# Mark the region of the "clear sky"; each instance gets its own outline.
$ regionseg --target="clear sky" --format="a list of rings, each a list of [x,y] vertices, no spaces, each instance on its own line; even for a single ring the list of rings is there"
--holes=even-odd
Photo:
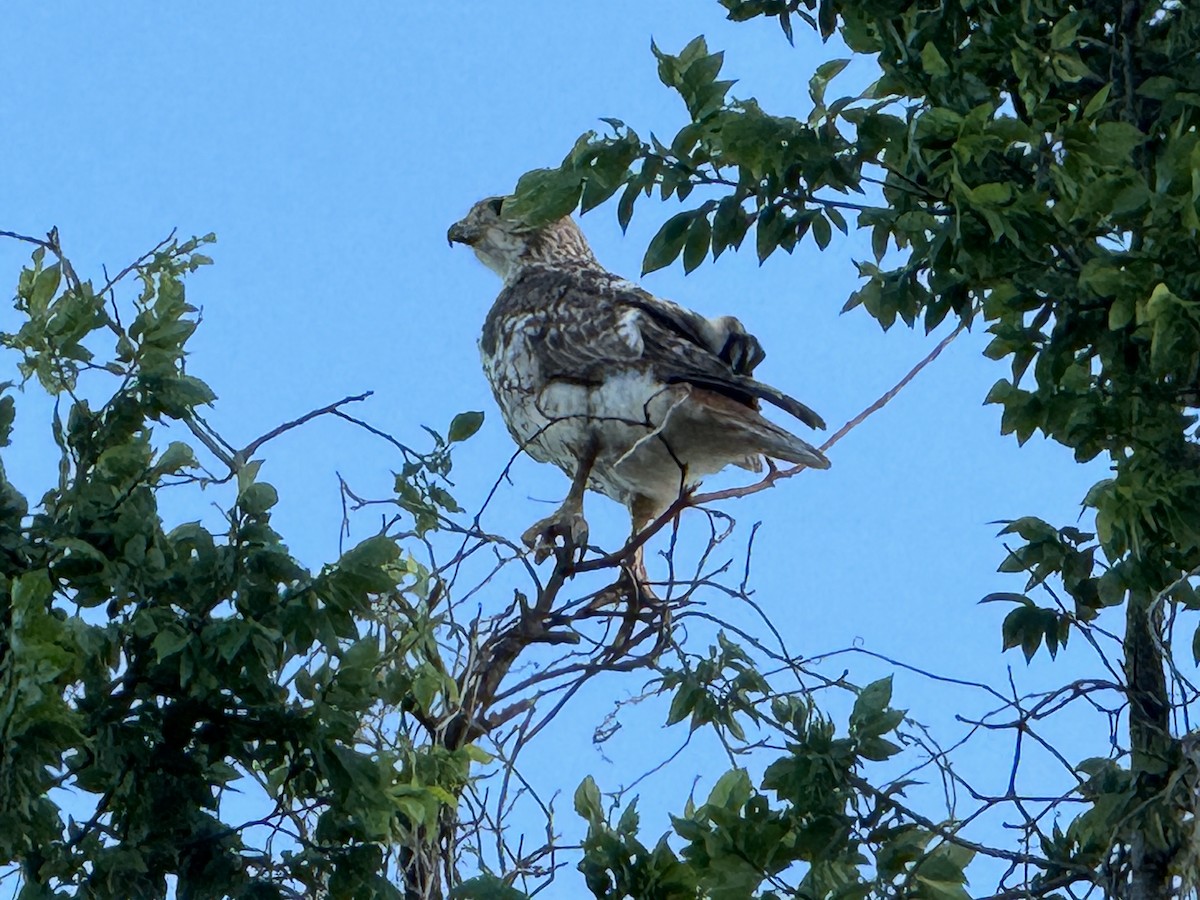
[[[498,0],[490,3],[8,4],[0,8],[4,164],[0,172],[0,229],[40,234],[54,225],[81,272],[120,268],[176,227],[185,235],[216,231],[215,265],[192,277],[188,293],[205,311],[189,368],[220,395],[210,422],[237,445],[314,407],[370,388],[377,393],[357,413],[405,441],[420,444],[422,423],[442,429],[459,410],[483,409],[489,419],[457,457],[458,500],[476,508],[513,450],[478,364],[476,335],[500,283],[463,248],[447,248],[445,229],[482,196],[509,191],[524,170],[558,163],[579,133],[617,116],[644,134],[671,135],[685,119],[681,101],[657,81],[649,39],[673,51],[701,32],[725,54],[736,97],[756,96],[768,111],[806,114],[808,75],[835,51],[798,32],[794,50],[770,21],[731,26],[715,2]],[[978,330],[961,338],[894,401],[831,451],[833,466],[724,507],[746,531],[760,520],[751,586],[796,653],[809,657],[852,645],[950,676],[1005,685],[1009,665],[1020,688],[1067,681],[1093,664],[1081,641],[1054,663],[1000,654],[1000,623],[1008,607],[975,605],[990,590],[1020,590],[1020,580],[994,573],[1004,554],[993,520],[1033,514],[1068,525],[1102,466],[1079,467],[1065,449],[1033,439],[1024,449],[999,434],[999,410],[981,401],[1005,368],[980,356],[988,338]],[[869,257],[868,242],[853,233],[821,253],[808,244],[759,268],[751,253],[726,256],[685,278],[678,265],[645,278],[647,289],[710,314],[736,313],[761,340],[769,355],[758,374],[814,407],[835,429],[894,384],[934,343],[899,326],[886,334],[862,311],[838,314],[857,281],[852,259]],[[364,493],[384,494],[399,463],[387,446],[335,421],[319,421],[268,446],[262,476],[281,490],[275,524],[301,559],[313,566],[335,557],[341,515],[336,471]],[[665,705],[641,705],[601,755],[590,736],[615,699],[638,692],[642,678],[608,679],[584,693],[526,760],[543,791],[560,790],[560,826],[576,833],[569,795],[588,772],[606,789],[627,783],[685,739],[681,730],[660,732]],[[728,761],[706,744],[642,787],[645,831],[653,842],[698,775],[700,798]],[[648,238],[675,207],[647,202],[624,237],[609,205],[582,219],[599,259],[616,272],[636,277]],[[484,524],[516,537],[567,491],[560,472],[525,460]],[[962,730],[952,718],[971,699],[902,674],[894,702],[951,739]],[[25,435],[5,461],[19,487],[37,498],[53,473],[42,446]],[[587,501],[594,539],[615,547],[628,524],[622,510],[592,494]],[[892,668],[850,655],[830,665],[863,684]],[[45,429],[33,386],[18,402],[18,429]],[[0,243],[0,277],[13,284],[27,248]],[[550,896],[578,896],[579,881],[569,872]],[[1104,754],[1106,746],[1085,743],[1068,758]],[[1008,769],[1002,764],[990,787],[1002,792]],[[367,537],[375,521],[360,520],[355,536]]]

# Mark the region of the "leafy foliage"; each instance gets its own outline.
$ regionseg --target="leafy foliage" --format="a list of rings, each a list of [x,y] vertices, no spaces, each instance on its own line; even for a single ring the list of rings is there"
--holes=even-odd
[[[931,331],[952,315],[967,325],[982,317],[992,338],[985,355],[1009,366],[985,400],[1001,407],[1000,429],[1023,443],[1038,432],[1070,448],[1080,462],[1103,456],[1113,471],[1082,499],[1095,518],[1095,535],[1025,517],[1005,528],[1022,539],[1000,569],[1028,574],[1027,590],[1046,591],[1054,605],[1040,608],[1029,596],[1001,592],[985,599],[1017,603],[1003,622],[1003,644],[1032,658],[1043,644],[1053,657],[1080,631],[1093,647],[1103,612],[1124,605],[1124,666],[1117,675],[1130,704],[1129,785],[1142,806],[1095,804],[1078,822],[1106,822],[1105,842],[1129,848],[1129,877],[1150,895],[1189,859],[1173,786],[1190,771],[1169,728],[1168,709],[1182,709],[1200,696],[1170,657],[1173,611],[1196,608],[1193,580],[1200,574],[1200,479],[1194,415],[1200,370],[1200,327],[1194,247],[1200,219],[1197,136],[1200,114],[1200,11],[1176,0],[1079,4],[1050,0],[1013,4],[885,4],[855,0],[721,0],[734,22],[774,17],[790,41],[802,23],[878,64],[879,78],[865,91],[827,99],[846,59],[830,59],[814,69],[807,110],[796,116],[769,114],[753,98],[737,99],[721,73],[723,58],[698,37],[674,56],[655,47],[661,81],[681,97],[691,120],[670,141],[644,140],[618,122],[612,139],[584,135],[584,145],[616,167],[639,145],[624,174],[617,219],[627,225],[638,200],[654,193],[685,202],[660,228],[645,257],[646,272],[683,260],[685,271],[740,245],[752,231],[759,261],[810,238],[823,249],[852,214],[872,238],[873,258],[857,263],[863,281],[845,309],[862,308],[886,329],[899,321]],[[553,177],[586,184],[579,146]],[[1200,660],[1200,631],[1191,646]]]
[[[430,713],[454,687],[428,653],[429,613],[411,614],[404,631],[379,628],[381,608],[397,603],[411,612],[428,592],[428,573],[386,535],[369,538],[317,573],[300,566],[270,524],[277,491],[257,478],[258,461],[240,460],[224,480],[203,471],[190,445],[156,440],[155,423],[198,423],[197,410],[216,399],[209,387],[186,371],[186,343],[197,325],[183,277],[210,261],[197,251],[213,237],[165,242],[101,289],[76,277],[52,233],[21,274],[15,303],[25,322],[2,343],[20,354],[20,375],[37,381],[68,407],[65,423],[56,414],[53,432],[61,454],[58,482],[33,510],[14,484],[0,479],[0,681],[4,703],[0,716],[0,860],[21,860],[25,897],[68,896],[52,886],[71,886],[93,897],[164,896],[169,875],[179,896],[403,896],[385,875],[383,849],[437,823],[454,805],[479,755],[475,749],[420,746],[396,738],[387,749],[363,743],[364,718],[386,705]],[[194,521],[167,527],[158,508],[161,491],[187,483],[216,486],[236,474],[221,532]],[[269,798],[262,821],[229,822],[222,800],[254,784]],[[246,836],[257,826],[285,827],[290,849],[274,856],[254,851]],[[84,821],[65,817],[54,794],[63,789],[93,798],[93,814]],[[117,282],[130,273],[141,285],[124,320]],[[480,426],[477,412],[456,418],[450,440],[464,440]],[[13,398],[3,404],[6,443],[14,418]]]
[[[187,370],[186,343],[198,324],[183,287],[212,237],[165,242],[102,285],[79,279],[51,231],[17,281],[18,328],[0,339],[16,357],[17,376],[59,400],[51,426],[60,457],[57,483],[34,504],[0,473],[0,860],[20,864],[25,896],[217,896],[523,896],[516,879],[553,877],[554,840],[527,855],[501,850],[496,875],[479,852],[474,878],[457,871],[456,840],[487,822],[457,819],[489,757],[480,740],[514,753],[556,714],[537,705],[607,669],[655,668],[669,723],[713,730],[730,750],[765,766],[735,765],[652,846],[643,843],[636,801],[609,809],[591,778],[574,795],[588,830],[579,867],[595,897],[966,897],[967,868],[977,855],[1005,861],[1004,896],[1047,896],[1099,887],[1148,897],[1200,883],[1192,832],[1200,758],[1192,738],[1172,732],[1200,695],[1173,652],[1176,617],[1200,606],[1200,484],[1194,410],[1200,386],[1200,332],[1194,252],[1199,219],[1200,11],[1176,0],[930,4],[860,0],[720,0],[734,22],[773,18],[789,41],[805,26],[879,66],[869,89],[829,99],[850,61],[836,56],[814,67],[804,110],[777,116],[721,77],[725,59],[699,36],[675,54],[653,46],[661,83],[681,96],[690,121],[668,141],[642,137],[618,119],[582,136],[559,166],[527,173],[505,210],[536,225],[614,199],[622,227],[648,196],[682,203],[648,245],[645,272],[680,262],[687,272],[750,240],[760,262],[809,238],[823,249],[853,224],[871,234],[872,253],[850,302],[886,327],[986,322],[989,358],[1007,366],[985,400],[1000,407],[999,429],[1023,443],[1037,432],[1113,470],[1081,499],[1096,525],[1089,531],[1025,517],[1006,523],[1004,572],[1025,574],[1024,589],[983,598],[1008,605],[1000,642],[1030,659],[1091,646],[1106,670],[1037,698],[1002,698],[1010,723],[976,722],[1033,740],[1035,724],[1080,697],[1127,724],[1108,757],[1077,762],[1075,787],[1023,817],[1020,848],[988,847],[966,839],[955,815],[927,817],[908,804],[919,786],[888,768],[914,750],[955,784],[941,748],[892,704],[889,679],[857,689],[756,644],[754,655],[722,635],[704,656],[671,642],[694,586],[646,628],[605,631],[604,591],[565,600],[558,594],[571,578],[618,562],[559,558],[543,582],[516,545],[465,520],[448,484],[453,447],[479,430],[481,413],[460,413],[424,453],[403,445],[392,497],[364,501],[343,485],[349,505],[385,504],[393,514],[383,530],[315,573],[298,564],[270,523],[278,492],[258,477],[257,448],[293,422],[236,451],[203,424],[214,392]],[[461,561],[484,547],[504,566],[527,566],[533,588],[463,628],[448,595]],[[163,521],[160,494],[188,484],[223,493],[221,526]],[[577,648],[517,681],[508,677],[520,655],[538,645]],[[441,529],[460,542],[447,566],[418,564],[404,542],[429,550]],[[225,799],[249,787],[267,797],[266,816],[231,821]],[[10,394],[0,397],[0,447],[26,427]],[[815,699],[826,688],[855,692],[846,717],[824,713]],[[86,820],[63,814],[61,791],[92,798]],[[159,440],[167,423],[185,426],[200,446]],[[1109,661],[1100,642],[1120,632],[1123,661]],[[799,683],[774,686],[763,660]]]
[[[787,738],[786,752],[768,765],[757,788],[745,768],[732,768],[717,780],[704,804],[688,803],[683,814],[672,819],[674,837],[683,842],[677,854],[666,834],[650,849],[640,841],[636,799],[626,806],[615,825],[605,816],[599,789],[590,778],[575,792],[575,810],[590,823],[581,869],[595,897],[673,898],[686,897],[740,898],[754,896],[857,897],[899,895],[921,898],[966,898],[964,871],[974,852],[945,838],[955,832],[952,823],[917,825],[902,802],[908,782],[895,782],[886,790],[872,789],[861,772],[869,763],[883,761],[901,751],[888,737],[904,721],[904,712],[890,708],[891,681],[885,678],[862,689],[850,715],[848,733],[839,738],[833,722],[819,712],[809,699],[780,697],[770,707],[734,701],[730,709]],[[736,646],[722,639],[722,648],[730,655]],[[793,887],[788,882],[797,870],[803,875]]]

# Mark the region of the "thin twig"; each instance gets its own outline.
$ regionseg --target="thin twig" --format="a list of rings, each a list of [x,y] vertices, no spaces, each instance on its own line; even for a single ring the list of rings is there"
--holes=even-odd
[[[241,464],[249,460],[257,449],[269,441],[322,415],[337,414],[340,407],[350,404],[364,401],[373,395],[374,391],[367,391],[360,394],[345,397],[340,400],[321,408],[309,412],[295,419],[285,423],[273,429],[252,441],[243,449],[235,455],[235,460]]]

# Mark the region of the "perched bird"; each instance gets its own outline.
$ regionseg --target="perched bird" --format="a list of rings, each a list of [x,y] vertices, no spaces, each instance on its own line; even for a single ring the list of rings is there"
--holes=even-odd
[[[732,316],[710,319],[654,295],[600,267],[577,224],[570,217],[533,228],[505,214],[505,197],[491,197],[478,203],[448,231],[449,241],[470,245],[479,259],[503,279],[504,285],[485,319],[480,344],[483,365],[509,431],[522,449],[538,461],[556,464],[573,482],[561,508],[529,529],[523,537],[540,561],[561,539],[571,549],[587,544],[582,495],[589,487],[627,506],[635,535],[705,477],[731,465],[760,472],[763,457],[825,469],[830,463],[818,449],[759,414],[760,400],[776,406],[812,428],[825,428],[822,419],[804,404],[751,376],[765,355],[758,341]],[[634,582],[649,595],[640,548],[630,561]]]

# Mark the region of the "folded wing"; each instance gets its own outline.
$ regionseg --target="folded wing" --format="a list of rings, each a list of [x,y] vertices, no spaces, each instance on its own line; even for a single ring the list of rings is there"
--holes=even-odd
[[[756,410],[761,400],[776,406],[812,428],[824,429],[823,419],[802,402],[750,376],[754,368],[765,356],[758,341],[733,317],[710,319],[669,301],[659,299],[632,284],[607,273],[587,273],[587,279],[563,278],[561,273],[532,271],[522,277],[519,289],[527,296],[541,298],[537,308],[528,309],[532,321],[545,323],[535,349],[545,378],[597,385],[624,366],[646,366],[665,384],[687,383],[728,397]]]

